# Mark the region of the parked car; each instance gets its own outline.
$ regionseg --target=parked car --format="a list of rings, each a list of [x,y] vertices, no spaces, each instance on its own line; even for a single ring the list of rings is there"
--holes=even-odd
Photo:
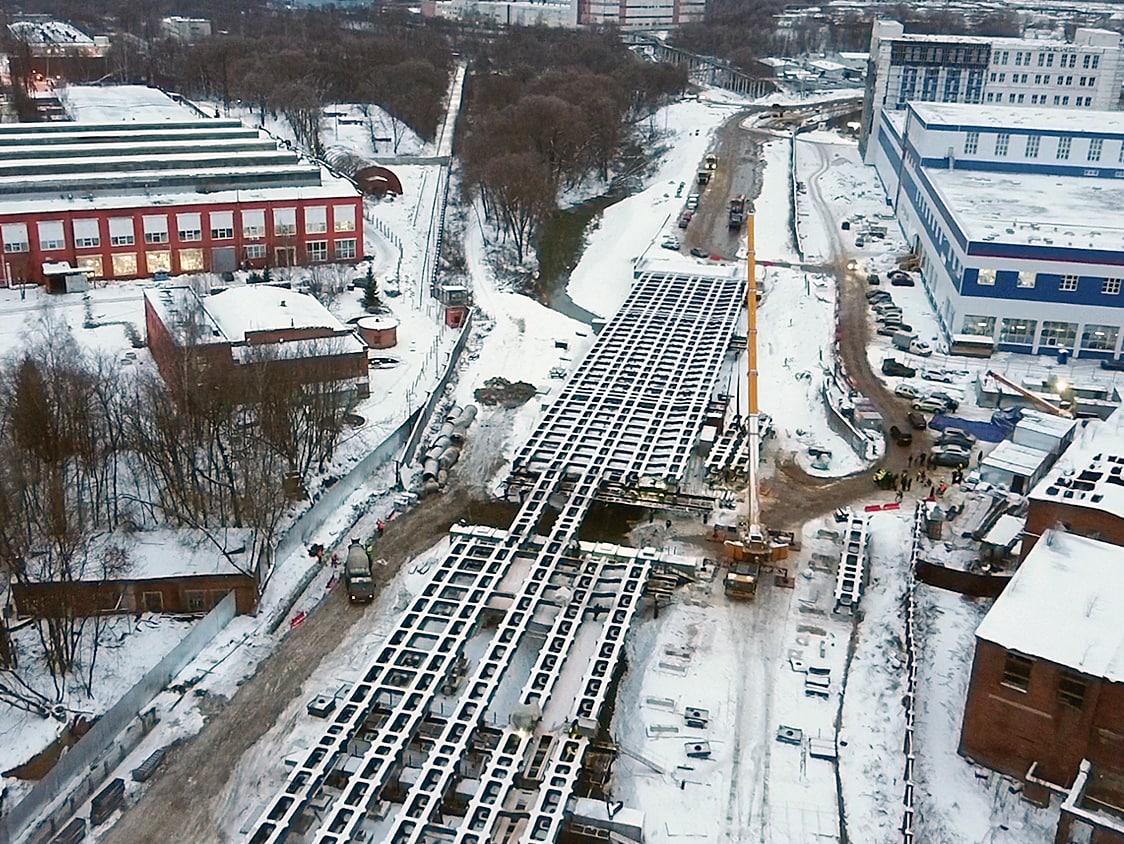
[[[890,427],[890,435],[892,440],[899,446],[904,447],[908,447],[912,445],[913,437],[912,433],[908,430],[904,431],[895,425]]]
[[[888,336],[892,337],[899,329],[899,324],[890,324],[888,325],[879,325],[876,330],[876,334],[882,336]]]
[[[850,230],[851,226],[850,221],[844,220],[841,224],[841,229],[845,231]]]
[[[952,383],[954,379],[952,374],[944,370],[934,369],[927,369],[922,372],[922,377],[927,380],[944,383]]]
[[[898,397],[912,400],[921,399],[924,395],[920,389],[914,385],[907,382],[901,382],[896,385],[894,389],[894,395]]]
[[[709,253],[705,250],[698,247],[694,247],[690,249],[690,254],[695,257],[700,258],[709,258]]]
[[[938,446],[931,449],[929,457],[929,465],[962,468],[969,465],[971,458],[971,452],[951,445],[946,446]]]
[[[699,202],[699,194],[690,194],[687,199],[686,206],[689,210],[693,210],[697,209]]]
[[[661,242],[661,247],[665,249],[674,250],[678,250],[681,244],[678,238],[672,237],[668,237]]]
[[[879,285],[881,280],[878,274],[874,273],[867,274],[867,281],[869,285],[874,286]]]
[[[881,371],[885,375],[890,376],[911,378],[917,374],[914,368],[900,362],[893,358],[886,358],[882,363]]]
[[[891,294],[884,290],[878,289],[880,290],[867,290],[865,294],[866,298],[871,302],[880,300],[891,299]]]
[[[855,245],[857,248],[861,248],[865,245],[865,241],[863,237],[858,237],[855,241]]]
[[[927,421],[922,413],[916,411],[912,411],[906,416],[912,428],[916,430],[923,430],[927,428]]]
[[[932,413],[944,413],[947,409],[944,402],[930,397],[925,397],[912,402],[913,409]]]
[[[947,446],[953,446],[970,452],[974,444],[954,435],[948,435],[943,432],[934,442],[934,446],[944,447]]]
[[[942,435],[956,437],[966,442],[970,445],[974,445],[978,441],[976,437],[965,430],[957,427],[949,427],[942,430]]]
[[[943,392],[936,391],[934,392],[928,393],[928,397],[938,399],[945,402],[949,412],[955,412],[959,407],[959,400],[948,394]]]
[[[900,313],[902,309],[887,296],[886,299],[876,301],[872,304],[872,308],[876,311],[880,313],[888,311],[896,311]]]
[[[894,270],[889,275],[889,279],[892,286],[914,286],[915,282],[911,274],[902,270]]]

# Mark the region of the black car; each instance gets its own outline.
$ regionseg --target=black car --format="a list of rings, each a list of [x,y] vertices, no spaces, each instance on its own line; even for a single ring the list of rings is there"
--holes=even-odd
[[[973,446],[971,442],[958,435],[945,433],[942,433],[937,439],[933,445],[941,447],[949,446],[959,448],[970,452]]]
[[[908,447],[912,445],[913,437],[912,433],[908,430],[904,431],[895,425],[890,427],[890,435],[892,440],[899,446],[904,447]]]
[[[924,430],[927,426],[927,422],[923,414],[917,411],[910,411],[907,417],[912,428],[916,430]]]
[[[883,290],[869,290],[864,294],[868,300],[872,302],[882,300],[887,300],[891,298],[891,294]]]
[[[898,270],[890,273],[889,276],[890,282],[892,286],[914,286],[915,284],[913,277],[905,271]]]
[[[880,284],[880,279],[879,275],[875,273],[867,274],[867,280],[868,284],[872,286],[876,286]]]
[[[709,253],[705,250],[698,247],[690,248],[690,254],[695,257],[700,258],[709,258]]]
[[[916,369],[900,362],[893,358],[888,358],[883,361],[881,369],[883,375],[899,377],[914,377],[916,374]]]

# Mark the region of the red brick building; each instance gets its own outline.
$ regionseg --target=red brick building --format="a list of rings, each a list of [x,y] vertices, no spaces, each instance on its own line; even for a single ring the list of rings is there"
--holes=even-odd
[[[199,532],[166,530],[123,536],[102,537],[102,542],[115,544],[126,551],[127,562],[121,571],[108,572],[92,563],[69,579],[31,578],[34,582],[11,581],[13,603],[19,616],[48,617],[63,609],[81,614],[158,612],[175,613],[197,613],[210,611],[228,592],[234,591],[237,613],[250,614],[256,611],[258,598],[257,581],[248,549],[248,531],[222,528],[217,544]],[[97,560],[96,547],[90,557]]]
[[[165,381],[176,391],[200,385],[184,383],[185,373],[211,373],[216,383],[230,385],[233,376],[260,366],[293,368],[302,382],[330,383],[361,398],[369,395],[367,346],[311,295],[269,285],[235,286],[216,294],[203,296],[187,286],[171,285],[145,290],[145,314],[148,346]],[[191,366],[185,365],[191,355]]]
[[[977,630],[976,648],[961,734],[960,752],[984,765],[1023,780],[1034,765],[1026,795],[1044,799],[1049,792],[1033,781],[1038,779],[1067,790],[1074,782],[1084,759],[1108,773],[1124,772],[1124,551],[1115,545],[1053,530],[1044,533]]]
[[[45,282],[44,263],[62,263],[81,269],[93,280],[132,279],[157,275],[358,260],[363,257],[362,202],[358,189],[350,182],[278,145],[276,141],[234,120],[201,120],[174,122],[0,124],[0,239],[3,243],[5,280]]]

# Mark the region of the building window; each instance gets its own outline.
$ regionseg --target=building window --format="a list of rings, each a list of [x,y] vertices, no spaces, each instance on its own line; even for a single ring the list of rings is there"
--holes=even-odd
[[[1043,66],[1046,55],[1045,53],[1038,53],[1037,58],[1037,64],[1039,67]]]
[[[252,244],[245,246],[244,253],[245,260],[250,261],[265,259],[267,252],[265,244]]]
[[[334,227],[334,232],[350,232],[355,231],[356,227],[355,205],[335,205],[332,210]]]
[[[964,146],[964,153],[967,155],[974,155],[977,153],[980,133],[977,131],[971,131],[966,134]]]
[[[146,244],[158,244],[167,243],[169,239],[167,217],[162,216],[144,216],[143,221],[144,236]]]
[[[149,275],[153,275],[159,272],[171,273],[171,252],[168,250],[146,251],[146,270]]]
[[[1040,337],[1040,346],[1066,348],[1073,348],[1076,340],[1077,332],[1077,324],[1065,322],[1044,321]]]
[[[1016,96],[1013,92],[1008,95],[1008,103],[1012,103],[1012,105],[1015,101]]]
[[[1022,288],[1034,288],[1036,281],[1036,273],[1031,271],[1020,271],[1018,274],[1017,287]]]
[[[100,239],[99,224],[97,219],[75,219],[73,225],[74,240],[76,249],[89,248],[96,248],[100,246]]]
[[[1037,329],[1037,321],[1018,318],[1010,318],[1001,320],[999,342],[1028,346],[1033,344]]]
[[[1099,65],[1099,55],[1092,55],[1091,69],[1096,69]]]
[[[1078,276],[1074,275],[1066,275],[1061,277],[1059,284],[1059,292],[1073,292],[1077,290],[1078,284]]]
[[[148,612],[163,612],[163,596],[161,592],[155,591],[151,592],[147,591],[142,593],[143,611]]]
[[[982,268],[978,270],[977,284],[983,286],[994,286],[996,278],[996,270],[992,269]]]
[[[990,337],[994,336],[996,318],[993,316],[971,315],[965,315],[962,325],[962,333],[977,336],[985,336]]]
[[[85,255],[77,258],[76,261],[77,268],[85,273],[89,278],[102,278],[104,274],[102,256],[98,255]]]
[[[64,249],[66,245],[64,229],[62,221],[46,221],[37,223],[40,246],[41,250],[47,251]]]
[[[999,53],[999,59],[998,63],[1002,65],[1008,65],[1009,51],[1003,51]]]
[[[1006,133],[1001,133],[996,136],[995,145],[995,155],[999,157],[1006,157],[1008,153],[1010,134]]]
[[[276,236],[292,236],[296,234],[296,208],[279,208],[274,210],[273,214],[274,218],[274,232]]]
[[[243,237],[247,239],[259,239],[265,237],[265,211],[260,209],[243,211],[241,215],[242,223]]]
[[[177,227],[178,239],[182,242],[187,242],[198,241],[202,239],[201,218],[201,214],[197,213],[177,214]]]
[[[188,612],[202,612],[205,607],[205,592],[196,590],[190,590],[184,592],[186,600]]]
[[[204,270],[203,249],[181,249],[178,254],[179,263],[181,272],[197,272]]]
[[[133,277],[137,276],[137,257],[135,253],[122,253],[112,255],[112,261],[113,275],[118,278]]]
[[[1072,138],[1068,136],[1065,136],[1058,139],[1057,156],[1058,160],[1068,160],[1070,153],[1072,142]]]
[[[211,238],[215,240],[226,240],[233,239],[233,211],[226,211],[224,212],[210,212],[209,217]]]
[[[26,223],[15,223],[13,224],[4,224],[0,229],[0,236],[3,240],[3,251],[8,254],[24,253],[29,251],[29,241]]]
[[[1101,157],[1103,145],[1103,138],[1094,138],[1090,140],[1088,155],[1088,161],[1099,161]]]
[[[1080,676],[1067,672],[1062,672],[1059,679],[1057,697],[1061,704],[1078,709],[1082,708],[1085,698],[1087,684]]]
[[[1054,53],[1048,53],[1046,59],[1046,67],[1053,67],[1054,63]]]
[[[306,247],[309,260],[313,262],[322,262],[327,260],[328,254],[327,241],[309,241]]]
[[[311,206],[304,209],[305,225],[305,232],[308,234],[322,234],[327,232],[327,206]]]
[[[1120,293],[1121,287],[1121,278],[1105,278],[1102,285],[1102,294],[1109,295],[1116,295]]]
[[[131,246],[135,245],[135,235],[133,219],[130,216],[125,218],[110,218],[109,223],[110,240],[112,246]]]
[[[987,102],[992,102],[994,97],[994,96],[993,92],[988,92],[986,96]]]
[[[1085,326],[1081,339],[1081,348],[1085,350],[1100,351],[1110,351],[1115,349],[1119,329],[1115,326],[1090,324]]]
[[[1002,685],[1023,692],[1028,691],[1032,664],[1032,660],[1013,653],[1007,653],[1003,673]]]
[[[1069,96],[1067,95],[1063,95],[1062,98],[1062,105],[1066,107],[1069,103]],[[1067,156],[1068,158],[1068,153]]]
[[[344,239],[335,241],[335,257],[338,259],[354,259],[356,256],[356,239]]]

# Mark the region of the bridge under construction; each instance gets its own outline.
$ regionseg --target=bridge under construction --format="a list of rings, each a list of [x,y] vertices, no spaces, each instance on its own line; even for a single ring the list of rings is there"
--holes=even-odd
[[[654,573],[675,570],[680,564],[653,551],[579,541],[578,533],[592,503],[607,490],[646,489],[676,495],[735,331],[747,288],[741,278],[645,272],[552,404],[514,462],[508,489],[522,504],[508,529],[455,526],[447,556],[412,601],[374,660],[326,719],[322,734],[286,774],[283,784],[244,833],[251,843],[450,842],[473,844],[556,841],[565,824],[578,825],[604,841],[625,822],[608,811],[577,811],[576,793],[621,661],[625,639]]]

